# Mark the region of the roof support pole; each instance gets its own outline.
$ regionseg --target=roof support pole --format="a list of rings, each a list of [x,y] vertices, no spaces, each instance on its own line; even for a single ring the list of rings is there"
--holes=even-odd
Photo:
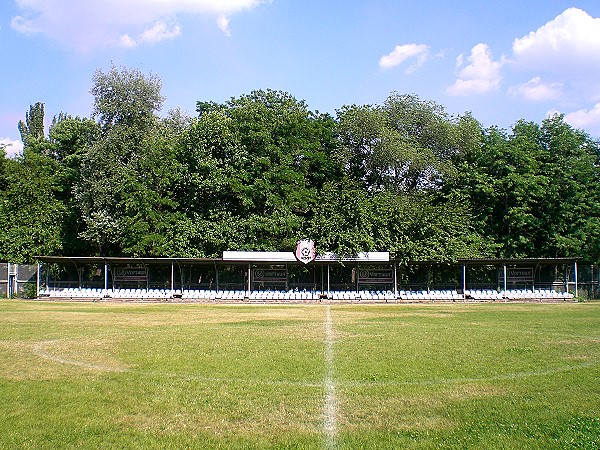
[[[576,260],[574,263],[574,279],[575,289],[574,294],[575,298],[578,298],[578,264]]]
[[[216,291],[219,292],[219,275],[218,266],[215,261],[215,273]]]
[[[331,265],[327,264],[327,293],[328,299],[330,296],[330,266]]]
[[[171,266],[170,283],[170,293],[172,299],[174,296],[174,264],[175,263],[171,262]]]
[[[40,288],[41,282],[41,278],[42,274],[41,269],[41,263],[38,259],[37,264],[37,268],[36,287],[36,297],[39,297]]]
[[[503,266],[503,290],[504,294],[503,295],[506,302],[507,281],[507,270],[506,263],[504,263]]]
[[[466,299],[466,266],[464,263],[462,266],[462,291],[463,299]]]
[[[13,271],[12,268],[13,264],[9,263],[7,263],[7,291],[6,289],[7,294],[7,298],[11,298],[13,293],[13,284],[14,276],[12,275]]]
[[[247,291],[248,298],[250,296],[251,288],[251,263],[248,263],[247,282],[247,287],[246,285]]]
[[[104,267],[104,290],[103,295],[105,298],[108,294],[108,264],[109,263],[105,262]]]
[[[396,304],[398,300],[398,286],[397,267],[397,263],[395,260],[393,265],[394,275],[394,296],[396,300]]]

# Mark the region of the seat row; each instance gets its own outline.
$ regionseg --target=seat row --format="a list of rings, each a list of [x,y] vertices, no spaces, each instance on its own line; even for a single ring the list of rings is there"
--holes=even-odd
[[[320,291],[273,290],[248,292],[241,290],[228,290],[224,291],[193,289],[174,290],[166,289],[110,289],[106,290],[99,288],[63,288],[61,289],[42,289],[38,296],[42,297],[76,299],[98,299],[103,298],[126,299],[148,299],[167,300],[171,299],[194,300],[209,300],[213,301],[222,300],[279,301],[303,301],[318,300],[324,297],[334,300],[343,301],[393,301],[398,299],[407,302],[472,300],[479,301],[544,299],[557,300],[569,300],[574,298],[573,294],[549,289],[499,291],[491,289],[466,290],[464,295],[455,290],[441,290],[399,291],[397,296],[391,291],[331,291],[327,294]]]
[[[532,300],[530,299],[542,300],[546,299],[551,300],[566,300],[573,299],[574,295],[568,292],[560,292],[550,289],[513,289],[504,291],[488,290],[469,290],[465,291],[465,297],[470,299],[483,301],[496,300]]]
[[[574,298],[574,295],[568,292],[560,292],[550,289],[537,289],[535,290],[509,290],[504,293],[505,297],[510,300],[527,299],[548,299],[569,300]]]
[[[401,290],[398,295],[401,300],[410,302],[411,301],[421,302],[422,301],[454,301],[463,300],[464,297],[455,290],[432,290],[428,291],[424,290],[416,291],[407,291]]]

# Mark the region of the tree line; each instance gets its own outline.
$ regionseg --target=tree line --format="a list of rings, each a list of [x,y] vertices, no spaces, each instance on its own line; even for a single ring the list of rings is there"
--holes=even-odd
[[[258,90],[222,103],[199,101],[193,118],[177,109],[159,117],[164,100],[160,78],[132,69],[112,67],[108,72],[95,71],[91,91],[94,101],[91,119],[59,113],[45,135],[43,102],[32,105],[18,126],[24,144],[23,155],[10,159],[0,148],[0,260],[31,263],[38,255],[87,255],[149,257],[219,257],[224,250],[294,250],[298,238],[313,238],[318,250],[347,255],[363,251],[390,251],[400,260],[450,261],[470,257],[546,257],[579,256],[591,264],[600,261],[600,147],[598,141],[568,125],[559,114],[537,123],[520,120],[508,131],[495,127],[485,128],[469,113],[451,117],[440,104],[393,92],[381,105],[343,105],[334,115],[319,113],[284,91]]]

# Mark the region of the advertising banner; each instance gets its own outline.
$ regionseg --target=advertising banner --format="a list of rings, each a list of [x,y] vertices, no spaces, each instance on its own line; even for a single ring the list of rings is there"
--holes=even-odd
[[[147,267],[121,267],[114,269],[114,282],[147,282],[148,276]]]
[[[358,282],[364,284],[389,283],[393,283],[393,274],[391,269],[361,269],[358,271],[359,277]]]

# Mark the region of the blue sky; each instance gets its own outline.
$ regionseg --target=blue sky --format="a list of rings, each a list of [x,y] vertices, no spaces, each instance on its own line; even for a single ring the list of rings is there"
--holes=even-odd
[[[569,123],[600,138],[600,3],[596,1],[527,0],[473,1],[380,0],[376,1],[209,0],[2,0],[0,7],[0,57],[3,62],[0,87],[0,140],[11,154],[20,151],[17,125],[33,102],[45,102],[47,123],[59,112],[88,117],[92,111],[91,83],[95,69],[107,72],[113,64],[160,75],[167,100],[163,112],[178,106],[194,115],[196,100],[224,101],[256,89],[272,88],[285,91],[306,102],[311,110],[333,113],[345,104],[383,103],[390,92],[411,93],[443,105],[451,115],[470,111],[485,126],[495,125],[508,129],[519,118],[541,122],[550,112],[562,112]]]

